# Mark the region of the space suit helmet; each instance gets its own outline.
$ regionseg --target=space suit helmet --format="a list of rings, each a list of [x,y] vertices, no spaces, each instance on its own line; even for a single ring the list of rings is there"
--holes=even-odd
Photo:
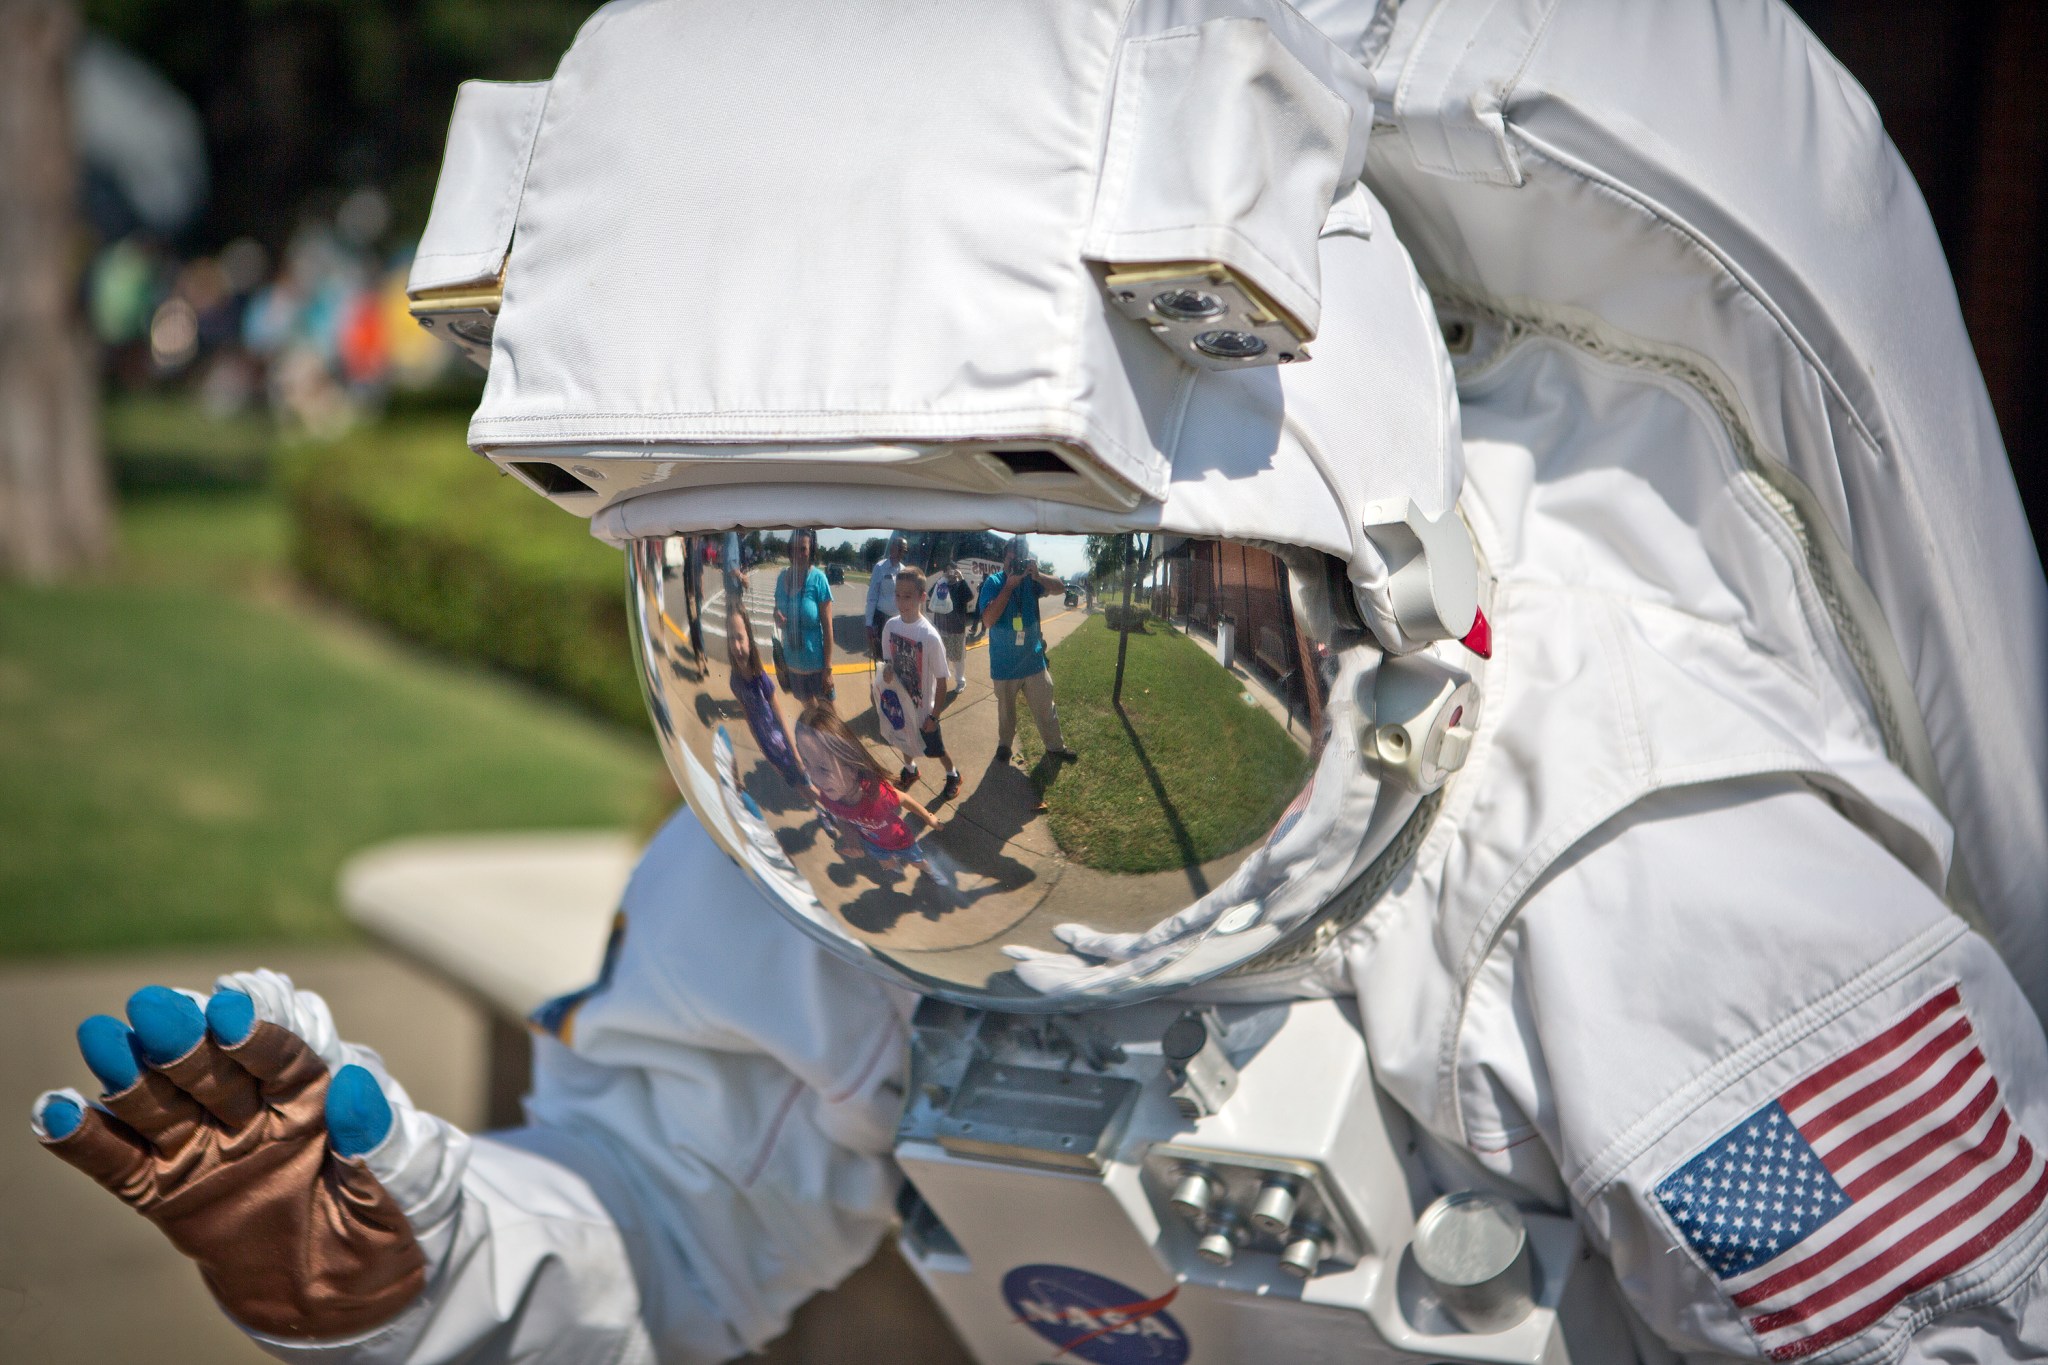
[[[1357,916],[1412,853],[1479,723],[1483,574],[1456,505],[1463,479],[1455,386],[1427,294],[1360,177],[1372,116],[1371,74],[1278,0],[974,0],[913,12],[878,2],[717,6],[662,0],[600,10],[545,85],[465,85],[410,289],[422,320],[488,364],[472,447],[624,548],[639,672],[669,766],[696,816],[784,914],[839,953],[932,995],[1019,1012],[1118,1004],[1300,959]],[[899,610],[887,544],[930,576],[916,621]]]

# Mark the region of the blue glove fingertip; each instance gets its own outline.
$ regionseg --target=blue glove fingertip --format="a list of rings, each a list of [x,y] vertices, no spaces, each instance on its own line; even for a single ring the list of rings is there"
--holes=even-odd
[[[84,1114],[82,1106],[67,1096],[55,1095],[49,1097],[35,1116],[48,1140],[55,1141],[62,1140],[76,1131],[83,1122]]]
[[[130,997],[127,1007],[128,1016],[143,1053],[150,1063],[161,1065],[175,1061],[191,1051],[206,1035],[206,1019],[201,1009],[189,996],[160,985],[152,985],[143,988]]]
[[[250,996],[241,991],[224,989],[216,992],[209,1000],[205,1010],[205,1022],[216,1041],[224,1045],[233,1046],[246,1040],[252,1032],[256,1020],[254,1002]]]
[[[371,1073],[359,1065],[347,1065],[336,1072],[330,1082],[325,1109],[331,1147],[341,1157],[356,1157],[372,1151],[384,1141],[392,1126],[394,1117],[389,1103]]]
[[[81,1054],[106,1094],[113,1095],[129,1089],[139,1079],[143,1063],[134,1035],[126,1023],[106,1015],[94,1015],[79,1024],[76,1035]]]

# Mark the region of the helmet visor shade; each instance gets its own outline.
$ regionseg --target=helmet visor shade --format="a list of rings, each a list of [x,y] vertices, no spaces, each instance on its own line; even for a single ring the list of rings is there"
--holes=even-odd
[[[767,529],[646,537],[628,545],[630,608],[644,689],[671,772],[704,825],[779,907],[838,951],[938,996],[1015,1011],[1140,999],[1231,968],[1297,926],[1348,876],[1374,802],[1356,748],[1356,711],[1378,653],[1342,611],[1341,574],[1321,555],[1155,532],[1094,536],[962,531]]]

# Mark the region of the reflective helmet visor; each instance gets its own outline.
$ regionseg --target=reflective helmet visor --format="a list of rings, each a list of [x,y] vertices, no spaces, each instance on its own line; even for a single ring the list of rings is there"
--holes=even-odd
[[[1270,947],[1352,876],[1376,789],[1356,750],[1357,701],[1379,654],[1345,605],[1341,570],[1317,553],[1155,533],[1094,536],[882,529],[715,532],[647,537],[629,544],[631,610],[644,687],[668,763],[699,818],[781,909],[838,950],[940,996],[1016,1010],[1138,999],[1225,970]]]

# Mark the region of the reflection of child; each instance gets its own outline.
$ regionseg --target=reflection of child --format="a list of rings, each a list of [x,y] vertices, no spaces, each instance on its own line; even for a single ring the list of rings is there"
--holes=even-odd
[[[741,610],[734,608],[727,617],[726,628],[731,689],[741,706],[749,728],[764,757],[799,793],[808,793],[810,785],[792,747],[776,695],[774,682],[763,665],[748,622]]]
[[[961,776],[947,751],[938,719],[954,695],[945,686],[951,672],[941,634],[921,612],[926,590],[924,575],[913,566],[899,570],[893,595],[899,612],[881,629],[883,668],[875,675],[875,700],[885,737],[910,760],[899,773],[898,784],[907,790],[918,776],[916,760],[920,755],[944,761],[947,774],[938,802],[948,802],[960,792]]]
[[[890,867],[906,864],[921,868],[937,885],[948,885],[945,876],[932,864],[905,816],[917,819],[929,831],[939,823],[927,809],[891,785],[888,773],[828,703],[811,703],[799,715],[794,731],[795,746],[813,779],[817,804],[841,829],[840,855],[850,858],[865,856]]]

